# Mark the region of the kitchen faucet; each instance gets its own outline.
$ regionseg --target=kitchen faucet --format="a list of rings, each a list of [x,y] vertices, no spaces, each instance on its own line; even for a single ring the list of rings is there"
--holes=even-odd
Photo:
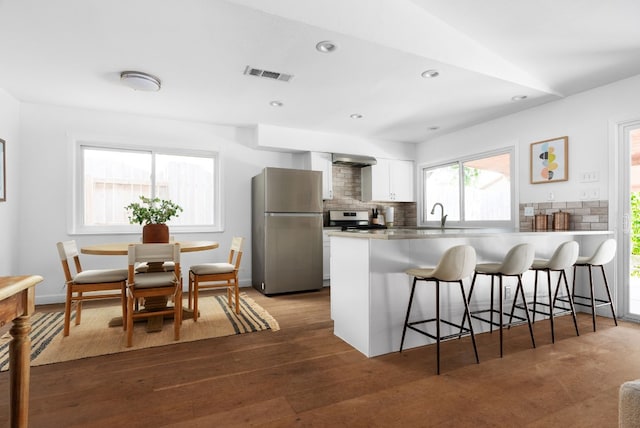
[[[438,202],[436,202],[433,206],[431,212],[432,216],[435,212],[435,210],[436,206],[440,206],[441,210],[441,214],[440,225],[441,228],[444,228],[447,216],[447,215],[444,214],[444,209],[442,204]]]

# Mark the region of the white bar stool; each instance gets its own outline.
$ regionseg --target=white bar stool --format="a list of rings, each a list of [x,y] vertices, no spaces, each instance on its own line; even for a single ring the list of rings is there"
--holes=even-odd
[[[503,305],[503,277],[517,277],[517,286],[514,297],[514,302],[521,297],[526,318],[519,317],[514,315],[515,306],[512,306],[508,326],[511,326],[513,318],[517,318],[521,321],[526,321],[528,324],[533,348],[535,348],[535,340],[527,303],[524,292],[522,282],[522,276],[531,266],[533,262],[535,254],[535,250],[533,244],[524,243],[515,246],[511,248],[501,263],[484,263],[476,265],[472,283],[469,293],[468,299],[470,302],[478,275],[487,275],[491,276],[491,302],[490,309],[483,309],[470,312],[470,316],[490,325],[490,331],[492,331],[494,326],[499,326],[500,344],[500,356],[503,357],[503,328],[504,324],[503,319],[504,312]],[[494,309],[494,281],[495,277],[499,277],[499,309]],[[490,313],[490,319],[486,319],[479,314]],[[492,317],[497,313],[499,317],[497,324]]]
[[[408,328],[428,337],[436,340],[437,352],[437,374],[440,374],[440,342],[447,339],[458,338],[463,334],[470,333],[472,341],[476,360],[479,364],[478,355],[474,333],[470,321],[469,328],[464,328],[464,320],[469,318],[469,308],[463,285],[462,279],[471,275],[475,268],[476,262],[476,253],[473,247],[466,245],[460,245],[449,248],[443,255],[435,268],[415,268],[407,270],[407,274],[414,277],[404,325],[400,348],[400,352],[402,352],[406,332]],[[461,325],[440,318],[440,282],[450,283],[457,282],[460,286],[461,295],[464,303],[465,311]],[[436,299],[435,303],[436,317],[428,319],[409,322],[410,314],[417,281],[435,282],[436,288]],[[459,333],[441,336],[441,322],[460,329]],[[435,322],[437,334],[433,335],[414,326],[418,324],[425,324]]]
[[[612,238],[604,241],[597,248],[592,256],[579,256],[574,266],[574,273],[572,291],[573,301],[574,305],[578,305],[586,307],[591,307],[592,315],[593,331],[596,332],[596,307],[610,306],[613,318],[616,326],[618,325],[609,287],[604,268],[604,266],[613,260],[616,252],[616,240]],[[590,292],[590,296],[575,295],[575,289],[576,273],[577,267],[588,267],[589,276]],[[592,271],[593,266],[601,267],[601,271],[607,296],[607,300],[603,299],[595,298]],[[560,301],[566,302],[566,299],[559,298]],[[588,301],[591,303],[584,303]]]
[[[575,310],[572,299],[568,299],[569,307],[556,306],[557,297],[561,282],[563,279],[567,296],[571,296],[566,275],[566,270],[574,265],[577,260],[579,251],[579,244],[575,241],[567,241],[558,246],[550,259],[535,259],[530,269],[535,271],[534,298],[533,303],[533,322],[537,313],[549,316],[551,332],[552,343],[555,343],[554,322],[554,316],[566,313],[571,313],[573,320],[577,337],[579,334]],[[549,303],[537,302],[538,272],[547,272],[548,294]],[[558,280],[554,292],[552,292],[551,279],[551,272],[559,272]],[[549,308],[548,312],[536,309],[538,304]],[[517,305],[514,299],[514,307],[523,308]],[[555,309],[559,309],[563,312],[555,312]]]

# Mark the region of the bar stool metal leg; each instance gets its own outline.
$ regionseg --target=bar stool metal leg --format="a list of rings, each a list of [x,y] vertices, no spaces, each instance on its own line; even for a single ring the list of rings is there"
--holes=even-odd
[[[595,289],[593,279],[592,267],[595,265],[584,263],[576,263],[574,266],[574,272],[572,288],[572,298],[574,305],[587,306],[591,307],[593,332],[597,331],[596,322],[596,308],[603,306],[610,306],[613,319],[616,326],[618,325],[617,319],[610,290],[605,272],[604,265],[598,265],[600,268],[604,283],[604,287],[607,295],[607,300],[601,299],[595,297]],[[585,266],[588,268],[589,276],[589,284],[590,296],[585,296],[579,295],[575,293],[576,273],[578,266]],[[586,304],[577,299],[589,300],[589,304]],[[564,302],[567,301],[563,299],[558,299]]]
[[[437,363],[437,373],[440,374],[440,355],[441,341],[458,337],[468,332],[472,337],[472,342],[477,364],[479,360],[473,329],[471,323],[468,302],[465,295],[462,279],[468,277],[472,273],[476,263],[476,253],[472,246],[465,245],[453,246],[445,252],[437,266],[433,268],[417,268],[406,270],[407,275],[414,276],[400,345],[400,352],[403,348],[407,329],[413,330],[436,341]],[[462,324],[455,323],[441,318],[441,282],[450,283],[459,283],[465,309]],[[417,280],[428,282],[435,282],[435,318],[410,321],[411,308],[414,300]],[[420,329],[415,325],[432,323],[436,324],[436,335],[431,334],[426,328]],[[441,327],[442,323],[461,331],[451,332],[444,336]],[[469,318],[469,328],[464,327],[465,318]]]
[[[476,342],[471,321],[468,303],[467,299],[464,292],[463,282],[461,280],[459,281],[461,293],[463,300],[465,308],[465,313],[469,321],[469,328],[470,334],[472,341],[476,361],[479,365],[479,359]],[[462,325],[464,328],[464,321]]]
[[[575,305],[590,307],[592,314],[592,319],[593,331],[596,332],[596,308],[603,306],[610,306],[615,325],[618,325],[612,298],[605,272],[604,265],[612,261],[616,253],[616,239],[610,238],[600,243],[594,253],[590,256],[579,256],[573,266],[573,275],[572,293],[569,300]],[[580,295],[575,293],[577,266],[588,267],[589,281],[589,296]],[[605,290],[607,294],[607,299],[596,298],[595,293],[592,268],[594,266],[599,266],[602,274]],[[564,302],[569,303],[564,299],[558,299]]]
[[[410,294],[410,297],[407,309],[403,331],[400,347],[400,352],[402,352],[404,342],[411,308],[414,296],[414,294],[416,286],[417,278],[414,277],[412,287]]]
[[[524,296],[521,279],[522,274],[531,268],[535,253],[533,245],[529,244],[520,244],[511,248],[501,263],[485,263],[477,264],[475,270],[474,281],[478,274],[489,275],[491,278],[490,296],[491,300],[490,309],[486,310],[477,310],[470,313],[470,318],[475,318],[483,322],[490,324],[491,333],[494,325],[499,326],[500,356],[503,357],[504,333],[504,328],[505,324],[504,319],[505,312],[504,303],[504,277],[516,277],[518,280],[518,284],[509,316],[508,327],[513,324],[513,319],[516,318],[520,321],[526,321],[529,326],[532,342],[535,346],[527,302]],[[521,293],[524,301],[522,308],[526,313],[526,318],[514,315],[515,306]],[[498,286],[498,309],[495,309],[495,281],[496,275],[499,279]],[[490,312],[491,316],[487,319],[479,315],[485,312]],[[498,312],[498,322],[494,321],[494,312]],[[470,289],[469,300],[470,301],[472,293]]]

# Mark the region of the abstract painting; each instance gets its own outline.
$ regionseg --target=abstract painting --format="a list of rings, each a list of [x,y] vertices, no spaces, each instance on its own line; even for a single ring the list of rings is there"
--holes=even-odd
[[[531,184],[547,183],[568,180],[568,136],[556,138],[533,143],[530,145],[530,180]]]

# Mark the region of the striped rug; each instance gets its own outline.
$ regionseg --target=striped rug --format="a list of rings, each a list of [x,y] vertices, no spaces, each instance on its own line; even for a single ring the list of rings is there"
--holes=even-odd
[[[35,313],[31,319],[32,329],[30,334],[31,344],[31,360],[33,361],[49,344],[56,335],[62,334],[64,314],[63,312],[53,312],[51,313]],[[0,338],[0,372],[5,371],[9,368],[9,345],[11,337],[8,332]],[[71,317],[75,320],[75,314]]]
[[[32,344],[31,365],[35,366],[145,348],[225,336],[270,330],[275,331],[280,329],[277,321],[263,308],[244,293],[240,295],[240,315],[228,307],[226,294],[200,296],[199,309],[200,315],[196,323],[191,319],[183,320],[179,341],[173,341],[173,320],[166,320],[162,332],[146,333],[144,322],[139,322],[134,325],[133,345],[130,349],[126,347],[126,337],[122,327],[109,327],[109,322],[113,319],[121,316],[120,305],[116,305],[97,308],[85,307],[82,312],[82,323],[76,326],[72,320],[69,336],[63,337],[63,312],[45,313],[36,312],[32,318],[32,330],[30,334]],[[0,340],[0,372],[8,369],[9,359],[8,355],[10,336],[7,332]]]

